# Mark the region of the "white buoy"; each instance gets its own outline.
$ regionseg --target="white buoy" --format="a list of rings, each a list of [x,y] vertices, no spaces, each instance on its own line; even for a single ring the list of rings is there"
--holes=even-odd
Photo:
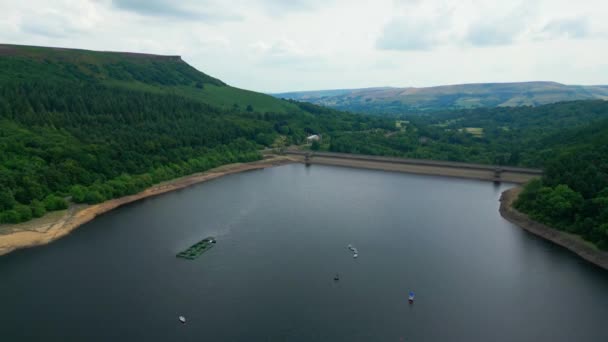
[[[186,318],[183,316],[179,316],[179,318],[178,318],[181,323],[184,324],[186,323]]]
[[[357,258],[358,256],[358,255],[356,252],[353,256],[353,258]]]

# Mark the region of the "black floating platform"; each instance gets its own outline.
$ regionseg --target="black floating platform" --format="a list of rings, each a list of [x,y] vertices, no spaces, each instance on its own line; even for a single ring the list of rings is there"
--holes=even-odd
[[[204,239],[193,245],[187,249],[177,254],[176,256],[182,258],[193,260],[197,258],[202,254],[212,248],[216,241],[214,237],[208,237]]]

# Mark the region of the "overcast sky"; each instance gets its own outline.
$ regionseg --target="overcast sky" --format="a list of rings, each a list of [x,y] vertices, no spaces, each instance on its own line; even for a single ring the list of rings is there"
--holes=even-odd
[[[570,84],[608,84],[608,0],[457,0],[211,0],[0,0],[0,42],[7,43],[179,55],[191,65],[234,86],[265,92],[382,86],[426,86],[463,83],[547,80]]]

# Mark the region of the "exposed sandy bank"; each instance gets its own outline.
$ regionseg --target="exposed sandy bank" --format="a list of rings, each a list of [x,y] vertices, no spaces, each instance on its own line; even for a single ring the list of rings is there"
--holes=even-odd
[[[517,198],[522,189],[521,187],[517,187],[504,191],[501,196],[500,213],[504,218],[529,232],[566,248],[580,256],[582,258],[602,268],[608,270],[608,252],[604,252],[599,250],[592,244],[575,235],[569,234],[552,228],[531,219],[525,214],[518,211],[513,207],[513,203]]]
[[[227,175],[245,171],[287,164],[293,162],[289,157],[273,157],[268,159],[249,163],[227,165],[204,172],[191,175],[155,185],[137,194],[111,200],[95,205],[75,205],[61,215],[51,213],[42,218],[20,224],[3,226],[0,230],[0,255],[6,254],[17,249],[36,246],[46,244],[68,234],[75,229],[100,215],[123,205],[149,197],[184,188],[199,183]]]

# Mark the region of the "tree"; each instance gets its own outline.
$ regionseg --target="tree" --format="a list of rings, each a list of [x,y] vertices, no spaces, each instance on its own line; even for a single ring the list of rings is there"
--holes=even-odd
[[[85,202],[89,204],[95,204],[103,202],[105,199],[103,195],[98,191],[93,190],[89,190],[91,191],[88,191],[85,197]]]
[[[20,222],[20,217],[16,210],[9,210],[4,212],[0,213],[0,222],[5,223],[16,223]]]
[[[311,150],[316,151],[318,151],[320,148],[320,143],[316,140],[314,140],[311,145]]]
[[[554,188],[548,197],[546,198],[547,204],[545,215],[552,218],[555,222],[565,223],[569,224],[574,222],[574,216],[582,206],[583,200],[581,194],[575,192],[566,185],[560,184]]]
[[[533,179],[525,186],[523,190],[519,195],[517,199],[514,204],[516,208],[525,211],[530,210],[536,208],[540,190],[543,186],[542,180],[538,179]]]
[[[604,250],[608,250],[608,223],[604,223],[594,228],[592,233],[595,240],[600,242],[597,243],[598,247]]]
[[[30,206],[32,212],[32,216],[37,218],[43,216],[46,212],[45,204],[38,200],[33,200]]]
[[[85,186],[79,185],[74,185],[71,189],[70,193],[72,197],[72,201],[73,201],[77,203],[81,203],[85,202],[86,190]]]
[[[32,217],[32,212],[30,207],[25,205],[19,204],[15,206],[15,211],[18,213],[19,217],[19,221],[21,222],[30,220]]]
[[[5,188],[0,188],[0,211],[11,209],[16,203],[16,202],[11,191]]]
[[[53,194],[49,194],[43,201],[46,209],[48,211],[62,210],[67,208],[68,206],[67,202],[64,199]]]

